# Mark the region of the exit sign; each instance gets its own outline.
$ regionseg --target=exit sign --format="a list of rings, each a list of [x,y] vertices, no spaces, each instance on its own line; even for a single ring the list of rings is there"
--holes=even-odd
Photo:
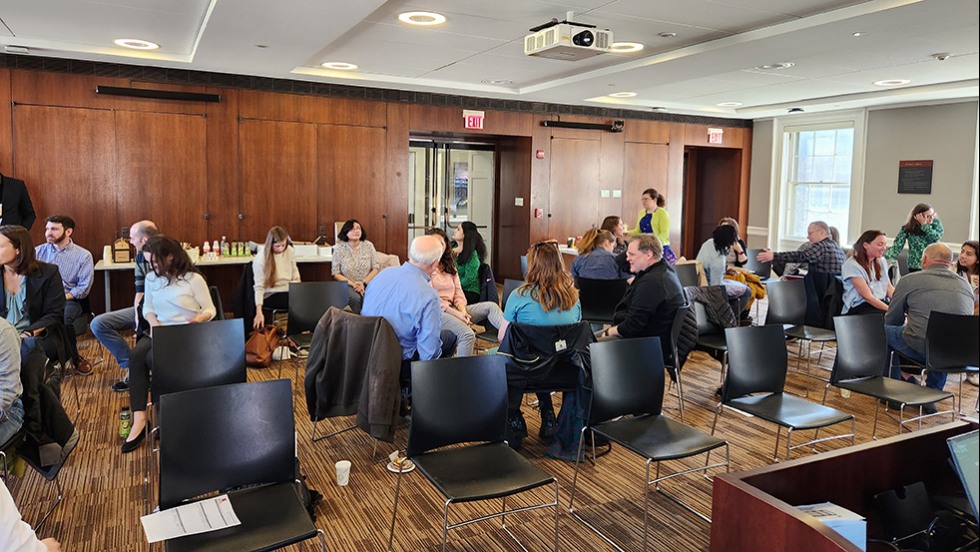
[[[484,119],[485,115],[484,111],[463,110],[464,126],[465,129],[469,129],[484,130]]]

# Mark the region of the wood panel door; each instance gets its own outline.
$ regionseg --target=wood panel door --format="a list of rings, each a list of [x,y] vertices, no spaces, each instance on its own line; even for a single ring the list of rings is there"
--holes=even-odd
[[[631,230],[636,226],[637,216],[642,207],[640,199],[644,190],[649,188],[653,188],[665,194],[668,174],[668,145],[658,144],[627,142],[625,148],[624,176],[622,210],[622,217]],[[672,219],[681,217],[681,213],[668,212]]]
[[[144,112],[115,112],[115,128],[117,144],[117,211],[120,225],[128,225],[143,219],[153,220],[164,233],[178,240],[200,244],[205,239],[216,239],[207,235],[207,165],[206,120],[203,116]]]
[[[241,238],[262,242],[271,226],[283,225],[296,240],[313,240],[317,231],[316,216],[316,126],[312,124],[249,120],[242,120],[239,125],[240,171]]]
[[[685,175],[683,248],[687,256],[695,255],[703,242],[709,239],[719,220],[724,217],[738,217],[740,205],[741,150],[726,148],[691,147],[686,149]]]
[[[120,228],[116,214],[115,177],[115,148],[113,112],[106,110],[18,105],[13,108],[14,169],[10,175],[25,181],[38,217],[32,232],[36,244],[44,242],[44,218],[58,213],[70,216],[76,220],[74,241],[92,252],[94,259],[101,258],[103,245],[110,243]]]
[[[599,223],[600,154],[600,141],[554,138],[551,144],[552,159],[550,173],[550,181],[549,238],[554,238],[563,243],[569,237],[583,235],[591,226]]]
[[[402,196],[398,191],[389,191],[386,177],[386,134],[383,128],[326,125],[317,126],[317,187],[318,225],[324,227],[329,242],[334,243],[334,223],[353,218],[360,221],[370,240],[378,251],[387,252],[386,228],[387,198]],[[407,186],[407,182],[399,181],[391,182],[391,186]]]

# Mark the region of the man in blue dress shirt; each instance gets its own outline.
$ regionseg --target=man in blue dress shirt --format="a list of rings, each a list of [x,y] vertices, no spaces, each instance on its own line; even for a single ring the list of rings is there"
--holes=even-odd
[[[92,286],[94,277],[93,257],[89,251],[74,243],[71,238],[75,228],[75,222],[71,217],[63,215],[53,215],[46,218],[45,235],[46,243],[37,246],[35,251],[37,259],[57,266],[63,282],[66,302],[64,317],[64,322],[68,339],[68,345],[76,370],[83,375],[91,375],[93,370],[92,364],[78,354],[74,325],[75,320],[84,314],[80,301],[88,296]]]

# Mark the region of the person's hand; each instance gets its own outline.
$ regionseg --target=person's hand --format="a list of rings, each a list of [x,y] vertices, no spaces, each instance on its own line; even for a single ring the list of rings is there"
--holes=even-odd
[[[253,327],[255,330],[259,330],[264,327],[265,321],[264,315],[261,309],[258,310],[253,320]]]
[[[46,538],[40,541],[46,548],[50,552],[59,552],[62,550],[61,546],[59,542],[53,538]]]
[[[771,262],[773,259],[773,253],[768,249],[764,249],[758,253],[756,259],[759,262]]]
[[[360,295],[364,295],[365,291],[365,287],[363,282],[357,281],[351,281],[350,284],[354,291]]]

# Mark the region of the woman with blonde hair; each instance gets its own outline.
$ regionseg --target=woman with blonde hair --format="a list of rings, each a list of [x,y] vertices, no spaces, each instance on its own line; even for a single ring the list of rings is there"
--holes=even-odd
[[[614,250],[616,239],[614,235],[605,230],[593,228],[586,232],[579,244],[579,254],[572,263],[571,274],[574,278],[583,278],[599,280],[606,280],[627,279],[630,275],[622,273],[616,261]]]
[[[274,226],[268,231],[262,254],[254,259],[252,265],[254,284],[254,297],[256,308],[256,314],[253,320],[253,327],[258,330],[262,328],[265,323],[263,307],[279,310],[288,310],[288,291],[290,282],[301,282],[293,246],[286,229],[281,226]]]

